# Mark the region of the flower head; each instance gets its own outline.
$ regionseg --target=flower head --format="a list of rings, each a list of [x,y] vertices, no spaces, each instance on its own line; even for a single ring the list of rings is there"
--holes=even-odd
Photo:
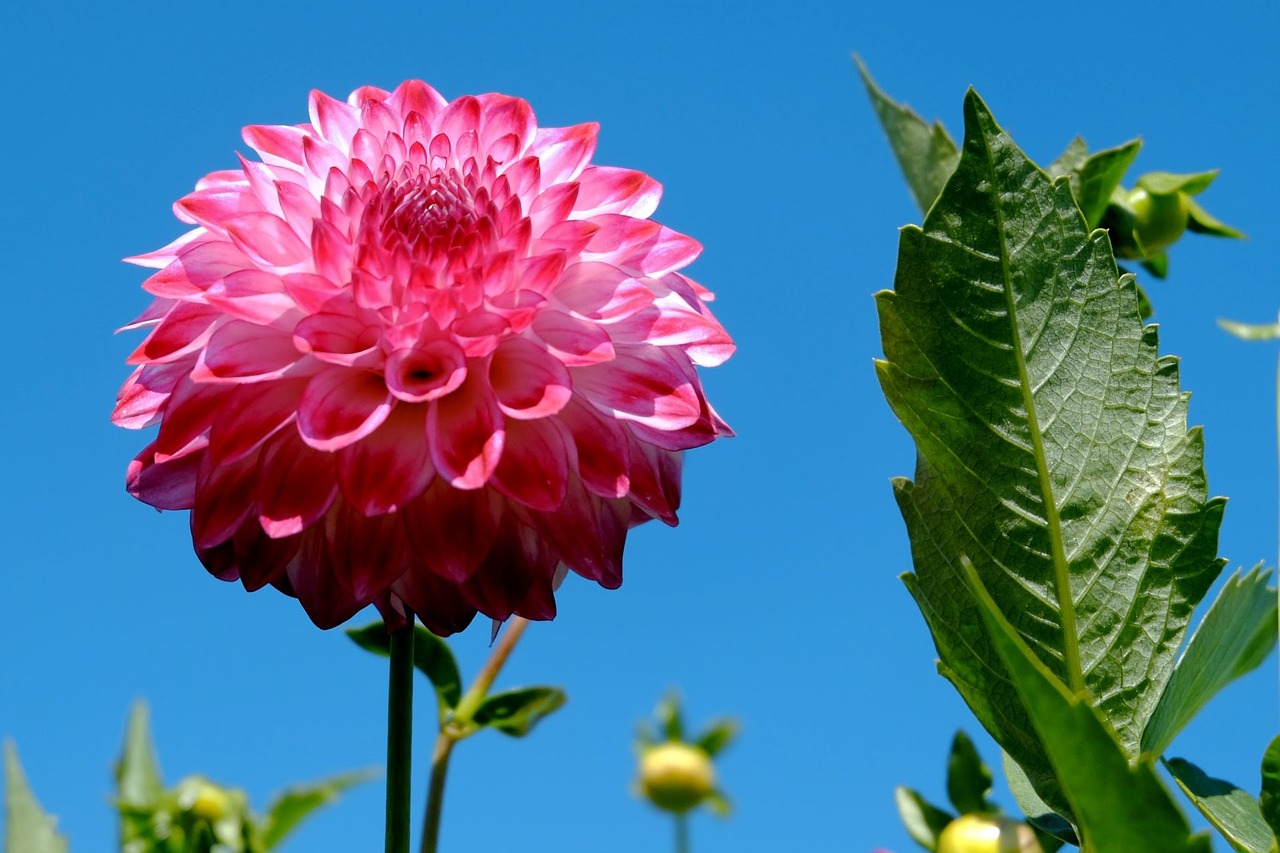
[[[447,102],[427,84],[410,80],[391,92],[363,86],[343,102],[313,91],[308,125],[246,127],[243,137],[262,159],[208,175],[174,206],[177,218],[196,227],[162,249],[129,260],[158,270],[143,285],[156,301],[129,327],[151,330],[128,360],[137,367],[120,392],[113,421],[131,429],[159,423],[158,434],[129,467],[128,491],[158,509],[190,509],[194,547],[209,572],[254,590],[269,583],[298,598],[315,624],[330,628],[373,602],[393,624],[412,612],[437,634],[460,630],[479,611],[495,619],[554,617],[553,588],[568,568],[609,588],[619,586],[626,530],[653,517],[675,525],[682,451],[729,433],[704,396],[694,365],[717,365],[731,354],[734,344],[706,307],[711,293],[679,273],[701,251],[698,242],[652,221],[661,186],[639,171],[590,165],[598,127],[539,128],[526,101],[494,93]]]

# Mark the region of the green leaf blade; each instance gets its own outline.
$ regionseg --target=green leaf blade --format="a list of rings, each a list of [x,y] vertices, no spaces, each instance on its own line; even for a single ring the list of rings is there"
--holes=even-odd
[[[460,671],[448,643],[421,625],[414,624],[414,667],[429,679],[435,691],[442,720],[446,711],[456,708],[462,694],[462,681]],[[390,636],[383,621],[377,621],[361,628],[346,629],[346,633],[360,648],[383,657],[390,656]]]
[[[959,158],[955,144],[940,123],[929,124],[907,106],[894,102],[875,83],[861,59],[855,56],[855,60],[869,97],[914,199],[922,214],[928,211],[954,170]]]
[[[262,828],[263,849],[270,850],[277,846],[307,818],[317,810],[336,801],[343,792],[355,786],[371,780],[378,774],[368,771],[356,771],[335,776],[315,782],[286,789],[274,798],[267,811]]]
[[[1155,329],[1141,325],[1133,280],[1119,277],[1105,233],[1089,230],[1065,180],[1051,182],[1003,132],[975,93],[966,98],[966,134],[959,166],[920,228],[903,228],[894,291],[877,295],[885,360],[876,364],[884,394],[917,443],[916,478],[894,482],[911,541],[915,572],[905,579],[934,636],[944,675],[952,680],[985,727],[1024,770],[1040,795],[1056,812],[1069,813],[1031,718],[996,654],[958,567],[966,554],[1020,636],[1061,683],[1091,694],[1131,758],[1172,667],[1193,610],[1221,568],[1215,549],[1223,502],[1207,500],[1201,432],[1186,429],[1186,396],[1178,389],[1177,360],[1158,355]]]
[[[917,843],[927,850],[932,851],[936,849],[938,837],[945,828],[956,816],[930,803],[914,790],[904,786],[897,786],[895,790],[895,805],[908,835]]]
[[[1210,777],[1194,764],[1179,758],[1164,762],[1178,786],[1192,803],[1223,836],[1238,853],[1270,853],[1275,838],[1260,812],[1258,801],[1251,795],[1228,782]]]
[[[1277,606],[1276,589],[1266,586],[1271,574],[1258,566],[1242,576],[1239,571],[1229,579],[1192,636],[1143,732],[1140,750],[1154,757],[1161,755],[1190,720],[1211,698],[1232,681],[1259,666],[1277,643]]]
[[[962,731],[956,731],[948,759],[947,784],[948,797],[959,814],[981,813],[995,810],[988,798],[992,788],[992,774],[978,754],[971,739]]]
[[[562,689],[542,686],[511,689],[490,695],[476,711],[473,720],[479,727],[490,727],[514,737],[523,737],[529,734],[539,722],[564,705],[568,698]]]
[[[5,742],[5,853],[67,853],[69,846],[67,840],[57,832],[55,818],[44,811],[29,786],[19,760],[16,748],[10,740]]]

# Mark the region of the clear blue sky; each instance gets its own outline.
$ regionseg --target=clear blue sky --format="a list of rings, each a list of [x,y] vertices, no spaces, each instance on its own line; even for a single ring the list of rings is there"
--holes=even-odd
[[[443,830],[444,849],[652,852],[670,848],[669,823],[630,797],[632,730],[669,686],[682,687],[692,719],[737,713],[745,731],[720,764],[724,785],[739,807],[731,822],[695,821],[696,851],[912,850],[892,808],[892,786],[906,782],[941,800],[945,749],[956,726],[976,729],[952,688],[934,673],[932,642],[897,576],[910,564],[888,478],[913,470],[912,446],[882,400],[870,363],[880,351],[872,293],[891,284],[899,225],[918,219],[847,56],[858,50],[886,89],[958,131],[962,93],[972,84],[1032,157],[1046,163],[1078,132],[1097,148],[1145,135],[1138,171],[1224,169],[1205,206],[1252,237],[1241,244],[1191,237],[1174,249],[1170,281],[1152,286],[1163,351],[1181,355],[1193,422],[1205,424],[1211,490],[1231,497],[1220,547],[1233,566],[1275,559],[1274,347],[1237,343],[1214,327],[1219,316],[1266,323],[1280,304],[1280,174],[1276,169],[1279,10],[1274,2],[1121,4],[1014,13],[1010,4],[768,3],[398,3],[271,2],[62,4],[15,0],[0,33],[0,72],[10,105],[0,112],[5,168],[0,216],[0,273],[8,309],[0,500],[0,735],[15,737],[33,786],[81,852],[111,847],[110,771],[130,701],[147,697],[168,782],[195,771],[248,789],[257,805],[286,783],[383,762],[385,667],[335,632],[318,632],[293,600],[212,580],[192,556],[184,513],[157,514],[124,494],[124,467],[145,440],[107,420],[138,335],[111,335],[146,304],[141,271],[118,262],[182,233],[169,208],[205,172],[235,166],[243,124],[304,122],[311,87],[341,97],[357,86],[424,78],[448,97],[495,90],[529,99],[543,125],[602,122],[597,162],[647,170],[667,187],[657,219],[705,243],[689,274],[717,292],[716,313],[740,345],[729,364],[703,374],[711,399],[740,435],[689,455],[681,527],[644,526],[631,537],[624,587],[610,593],[573,578],[562,588],[558,621],[529,630],[502,683],[563,683],[571,703],[525,742],[484,734],[456,751]],[[1277,727],[1275,661],[1222,696],[1172,750],[1253,788],[1260,751]],[[307,825],[289,851],[373,851],[381,839],[381,790],[371,784]],[[488,627],[479,623],[452,642],[468,673],[487,655]],[[416,813],[420,820],[431,710],[420,703]]]

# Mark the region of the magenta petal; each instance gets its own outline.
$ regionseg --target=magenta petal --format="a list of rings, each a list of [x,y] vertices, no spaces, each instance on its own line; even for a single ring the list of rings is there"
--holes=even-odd
[[[367,436],[386,419],[394,402],[380,375],[367,371],[353,368],[331,367],[311,378],[299,403],[298,428],[304,441],[317,450],[330,451],[346,446]]]
[[[368,604],[381,595],[411,567],[412,554],[399,515],[391,514],[369,517],[362,516],[349,506],[338,506],[333,519],[326,527],[330,556],[334,570],[361,604]]]
[[[501,497],[491,489],[462,490],[456,489],[440,478],[436,478],[420,498],[410,503],[400,511],[410,541],[420,560],[439,576],[457,582],[465,581],[474,571],[487,552],[499,526]]]
[[[253,451],[277,431],[294,420],[300,398],[309,378],[291,378],[267,383],[253,383],[234,386],[220,404],[210,431],[209,453],[215,465],[234,461]]]
[[[617,167],[591,166],[583,171],[577,181],[580,188],[574,214],[576,218],[588,218],[602,214],[621,214],[641,219],[648,218],[657,209],[662,193],[661,184],[642,172]]]
[[[587,252],[626,271],[633,271],[647,275],[662,275],[689,265],[701,252],[701,245],[695,240],[650,220],[642,220],[620,215],[608,214],[594,217],[589,221],[600,228],[587,247]]]
[[[630,487],[630,460],[628,435],[616,419],[580,401],[573,401],[559,414],[559,419],[569,431],[575,444],[578,472],[585,486],[592,492],[604,498],[620,498],[627,494]]]
[[[427,433],[436,470],[458,489],[478,489],[487,482],[498,462],[504,447],[504,418],[492,393],[483,379],[477,378],[477,371],[469,371],[465,382],[449,395],[431,402],[427,422]]]
[[[308,248],[282,218],[263,212],[244,215],[228,222],[226,228],[228,235],[236,246],[262,266],[289,267],[300,262],[308,256]]]
[[[155,443],[157,458],[162,461],[166,458],[179,455],[197,438],[205,437],[230,389],[225,386],[203,384],[192,381],[190,377],[184,377],[176,383],[165,405],[163,418]]]
[[[358,113],[351,105],[333,98],[317,90],[312,90],[310,98],[309,109],[312,124],[325,139],[344,149],[348,148],[352,138],[360,125]]]
[[[680,502],[680,481],[682,458],[680,454],[661,450],[645,443],[631,439],[630,444],[630,498],[641,510],[673,527],[679,522],[676,515]]]
[[[564,363],[535,343],[525,338],[508,338],[495,351],[489,368],[489,382],[503,412],[511,418],[528,420],[548,417],[562,410],[572,395],[570,375]]]
[[[156,462],[155,444],[151,443],[129,465],[126,480],[126,487],[129,494],[159,510],[176,510],[189,509],[194,505],[198,473],[206,455],[199,448],[179,456],[175,455],[163,462]]]
[[[535,317],[531,327],[532,332],[545,343],[548,351],[568,367],[592,365],[610,361],[616,356],[611,337],[599,324],[571,316],[562,312],[547,310],[541,312]]]
[[[475,617],[476,609],[460,593],[455,584],[426,572],[410,571],[401,576],[392,586],[393,594],[413,611],[425,627],[437,636],[446,637],[466,629]],[[387,625],[394,625],[397,615],[391,607],[378,604]]]
[[[316,626],[326,630],[344,622],[364,606],[339,579],[330,554],[330,545],[323,529],[316,527],[308,530],[303,536],[298,552],[287,566],[285,574],[272,580],[273,585],[298,598],[307,614]]]
[[[256,493],[259,522],[269,537],[278,538],[295,535],[318,520],[331,505],[338,492],[334,455],[315,451],[302,442],[294,431],[288,430],[277,434],[262,449]]]
[[[214,466],[206,456],[199,472],[191,515],[191,526],[194,545],[197,549],[211,548],[228,540],[254,509],[254,494],[257,478],[258,454],[249,454],[237,462]]]
[[[629,504],[624,500],[606,500],[588,493],[579,482],[572,482],[564,501],[556,511],[536,516],[538,527],[560,554],[560,559],[576,573],[609,589],[621,586],[623,553],[630,515]]]
[[[361,515],[372,516],[392,512],[415,500],[428,486],[435,474],[426,437],[426,406],[396,405],[384,423],[365,438],[338,451],[337,455],[339,483],[344,497]]]
[[[152,425],[158,421],[165,405],[177,382],[189,373],[191,365],[185,362],[139,366],[118,393],[116,406],[111,417],[113,424],[130,429],[139,429]]]
[[[256,382],[279,378],[302,357],[289,333],[239,320],[234,320],[222,325],[213,333],[192,372],[192,378],[198,382],[221,383],[237,383]]]
[[[389,107],[396,110],[407,117],[412,113],[418,113],[426,122],[431,123],[447,104],[446,99],[431,86],[419,80],[411,80],[403,83],[392,92],[386,102]]]
[[[467,374],[466,358],[462,349],[450,338],[439,338],[420,343],[412,347],[395,351],[388,358],[385,365],[385,374],[388,388],[392,394],[401,400],[412,403],[425,402],[443,397],[451,393],[461,385]]]
[[[263,212],[262,206],[247,183],[240,186],[230,187],[222,186],[193,192],[177,202],[177,208],[203,227],[220,230],[228,221],[246,214]]]
[[[266,162],[297,166],[303,162],[302,141],[306,133],[298,127],[284,126],[251,125],[244,128],[242,136],[245,142],[259,153]]]
[[[278,539],[269,538],[255,520],[249,520],[241,524],[230,539],[212,548],[197,548],[197,556],[209,572],[220,579],[229,581],[240,580],[248,592],[256,591],[280,576],[297,553],[300,545],[301,536]]]
[[[681,356],[656,347],[619,347],[615,360],[603,364],[574,368],[572,372],[575,391],[602,409],[614,412],[620,418],[638,421],[656,429],[673,430],[689,426],[697,421],[702,413],[702,403],[697,388],[697,378],[691,367],[680,362]]]
[[[561,428],[555,419],[546,418],[532,421],[511,420],[506,425],[506,438],[502,456],[492,476],[493,485],[509,498],[536,510],[548,511],[556,509],[564,499],[568,470],[566,443]]]
[[[199,303],[179,302],[174,305],[143,342],[126,360],[130,364],[172,362],[198,350],[205,343],[222,316],[215,308]]]

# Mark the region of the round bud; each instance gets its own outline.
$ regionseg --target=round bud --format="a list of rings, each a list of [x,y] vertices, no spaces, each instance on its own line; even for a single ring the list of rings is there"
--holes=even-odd
[[[694,746],[679,742],[668,742],[645,749],[640,759],[640,788],[645,797],[661,809],[677,813],[683,813],[695,807],[714,791],[716,781],[714,767],[708,754]]]

